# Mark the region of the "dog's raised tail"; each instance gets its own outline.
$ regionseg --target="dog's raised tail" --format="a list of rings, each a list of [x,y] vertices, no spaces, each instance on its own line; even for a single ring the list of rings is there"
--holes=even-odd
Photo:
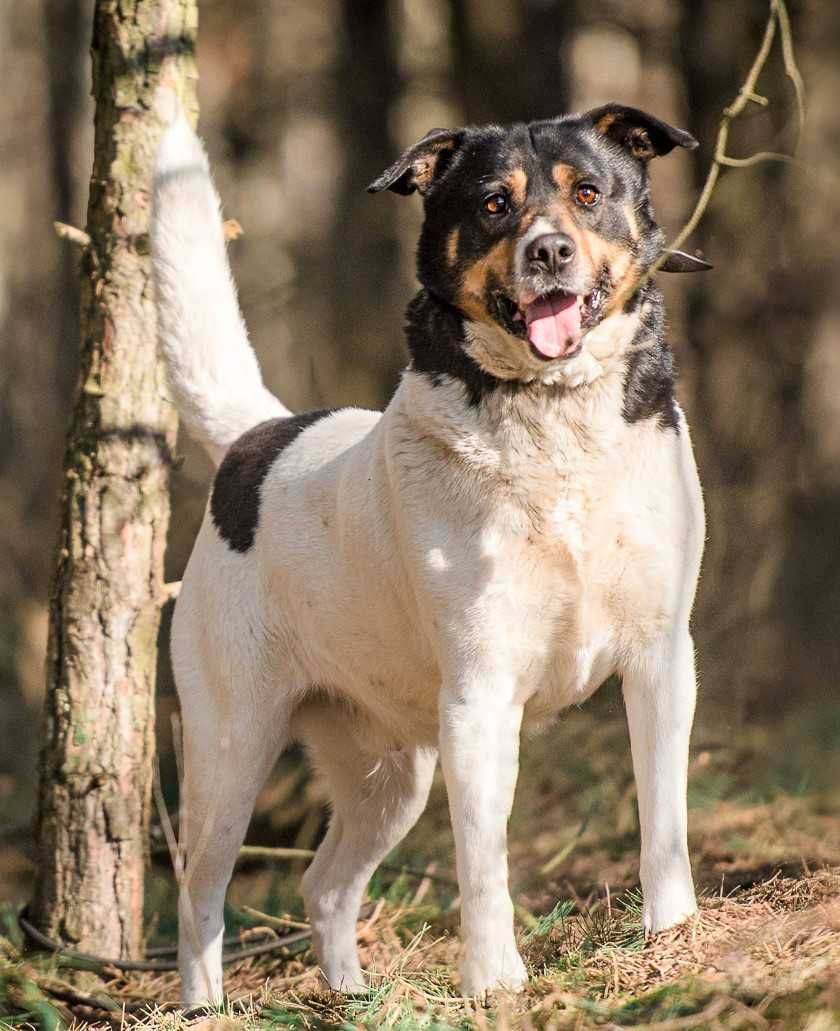
[[[220,202],[211,177],[206,152],[182,112],[178,114],[162,135],[154,171],[151,240],[160,345],[166,360],[170,385],[179,413],[191,434],[203,444],[213,460],[218,463],[231,443],[244,432],[265,419],[290,414],[266,388],[241,315],[224,241]]]

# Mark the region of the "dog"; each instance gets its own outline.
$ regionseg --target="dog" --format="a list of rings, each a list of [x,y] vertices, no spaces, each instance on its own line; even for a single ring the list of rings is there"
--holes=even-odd
[[[461,990],[466,997],[521,987],[528,977],[516,944],[507,868],[506,829],[517,777],[520,731],[588,698],[612,674],[622,677],[639,805],[644,928],[650,935],[683,920],[697,909],[687,846],[686,778],[696,688],[694,650],[689,623],[705,535],[701,492],[686,421],[674,395],[674,362],[665,338],[663,301],[650,270],[688,271],[706,264],[681,252],[666,254],[650,200],[648,165],[655,157],[698,145],[692,135],[635,108],[612,103],[589,112],[525,124],[433,130],[403,153],[368,189],[422,195],[425,214],[416,257],[420,291],[408,305],[406,331],[410,361],[384,413],[348,408],[293,415],[266,389],[247,336],[225,252],[219,202],[201,143],[180,114],[165,131],[156,157],[151,238],[161,345],[180,417],[219,466],[172,620],[172,658],[183,719],[182,841],[186,858],[181,892],[179,960],[185,1003],[222,999],[223,899],[258,791],[284,747],[301,741],[328,784],[332,808],[328,830],[301,884],[320,970],[333,990],[365,990],[354,933],[363,893],[376,867],[410,829],[423,810],[439,755],[448,792],[461,903]]]

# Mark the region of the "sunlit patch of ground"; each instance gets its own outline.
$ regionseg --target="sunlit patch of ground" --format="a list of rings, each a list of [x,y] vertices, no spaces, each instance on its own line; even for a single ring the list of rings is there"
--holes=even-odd
[[[0,963],[0,1021],[54,1031],[58,1022],[214,1031],[300,1027],[485,1028],[681,1028],[840,1029],[840,831],[834,754],[817,755],[810,744],[797,755],[796,740],[813,742],[813,736],[792,734],[789,744],[766,730],[740,728],[730,744],[696,733],[689,789],[691,850],[701,899],[698,917],[647,942],[642,935],[637,882],[638,825],[627,742],[617,694],[607,692],[602,703],[569,714],[555,731],[527,743],[511,831],[511,877],[521,944],[532,979],[519,995],[497,994],[484,1006],[458,997],[457,960],[458,893],[453,874],[452,846],[442,785],[437,783],[427,815],[372,882],[358,936],[371,983],[370,993],[350,1000],[324,990],[305,942],[278,956],[246,961],[225,971],[231,1011],[188,1020],[174,1009],[178,979],[171,973],[118,978],[79,972],[35,956],[21,958],[10,908]],[[229,895],[228,926],[252,937],[266,921],[257,911],[298,921],[302,918],[296,887],[302,862],[250,862],[242,866]],[[174,930],[172,877],[165,865],[158,862],[149,884],[150,924],[158,938],[171,939]],[[323,825],[309,801],[291,831],[277,843],[310,846]],[[267,789],[265,812],[299,775],[286,769]],[[307,789],[310,800],[317,795],[317,783]]]

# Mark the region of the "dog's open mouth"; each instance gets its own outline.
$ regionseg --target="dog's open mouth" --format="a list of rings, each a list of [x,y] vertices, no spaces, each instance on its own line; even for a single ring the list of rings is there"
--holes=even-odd
[[[529,342],[532,352],[542,360],[567,359],[576,356],[581,350],[583,333],[597,323],[604,296],[602,287],[598,284],[589,294],[583,295],[557,290],[537,297],[525,303],[514,300],[502,292],[496,294],[499,321],[507,332]]]

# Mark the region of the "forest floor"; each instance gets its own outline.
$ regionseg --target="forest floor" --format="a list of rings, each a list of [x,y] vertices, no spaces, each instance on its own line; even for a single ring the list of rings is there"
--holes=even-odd
[[[444,790],[438,782],[422,822],[372,881],[358,936],[371,987],[368,994],[348,999],[323,989],[307,943],[226,969],[226,988],[232,1001],[224,1013],[189,1019],[167,1004],[177,1001],[178,977],[170,973],[107,977],[68,969],[53,958],[21,953],[12,903],[7,904],[0,946],[0,1026],[43,1028],[140,1026],[155,1031],[228,1031],[370,1027],[444,1030],[450,1028],[681,1028],[840,1029],[840,812],[837,726],[830,720],[760,729],[743,725],[722,741],[697,728],[690,777],[690,845],[701,902],[697,917],[646,942],[642,934],[637,876],[638,827],[626,734],[616,693],[608,688],[604,699],[569,714],[553,732],[525,744],[519,791],[510,830],[512,884],[521,946],[531,977],[525,992],[496,994],[483,1005],[459,997],[457,975],[458,900]],[[227,923],[247,940],[278,919],[303,920],[295,885],[303,863],[249,861],[243,863],[228,894]],[[155,865],[149,884],[149,921],[153,940],[173,938],[174,887],[170,871]],[[281,803],[299,782],[292,764],[279,771],[261,802],[253,837],[272,838],[272,816],[295,807]],[[322,829],[322,819],[301,819],[289,844],[308,846]],[[305,814],[318,785],[312,784],[297,804]],[[0,861],[0,887],[9,892]]]

